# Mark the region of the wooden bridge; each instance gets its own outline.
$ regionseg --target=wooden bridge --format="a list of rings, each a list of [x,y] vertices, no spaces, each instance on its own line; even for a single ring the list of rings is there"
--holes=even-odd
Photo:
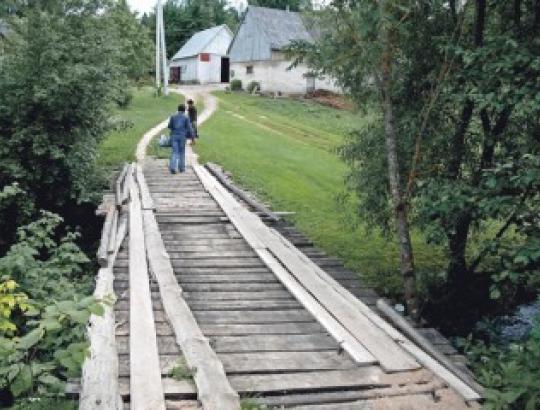
[[[473,406],[479,395],[462,378],[399,332],[325,271],[323,266],[336,264],[304,240],[291,241],[266,224],[280,218],[270,211],[258,212],[237,197],[207,170],[193,159],[185,174],[169,175],[165,161],[148,160],[142,168],[135,164],[126,167],[118,179],[116,196],[111,195],[103,205],[107,211],[100,256],[103,266],[98,275],[96,295],[101,297],[114,292],[118,300],[106,310],[105,317],[93,317],[90,331],[92,356],[84,366],[79,406],[84,409],[238,409],[254,403],[272,408],[334,409],[409,408],[461,409]]]
[[[91,353],[84,365],[82,379],[71,384],[68,392],[79,396],[80,409],[210,409],[214,410],[287,408],[304,409],[460,409],[477,407],[481,391],[464,368],[441,353],[440,347],[452,348],[439,336],[413,329],[408,322],[394,313],[373,291],[359,286],[358,280],[337,261],[315,248],[309,240],[282,222],[280,216],[252,199],[230,183],[216,166],[203,167],[190,152],[186,173],[170,175],[165,161],[148,159],[138,164],[127,165],[118,176],[113,192],[105,197],[101,210],[106,215],[98,258],[102,267],[98,273],[95,296],[102,299],[116,294],[116,301],[107,305],[104,316],[91,318],[89,330]],[[377,311],[382,311],[393,320],[386,321]]]

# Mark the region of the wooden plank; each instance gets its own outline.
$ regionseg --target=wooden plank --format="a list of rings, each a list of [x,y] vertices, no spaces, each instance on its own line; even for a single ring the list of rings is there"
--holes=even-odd
[[[128,168],[128,164],[124,164],[124,165],[115,183],[115,200],[116,206],[119,211],[122,206],[122,184],[125,178]]]
[[[285,290],[270,290],[266,291],[236,292],[187,292],[184,294],[186,299],[190,301],[201,300],[237,300],[254,301],[266,299],[277,300],[293,300],[292,296]]]
[[[256,300],[252,301],[240,300],[216,300],[212,301],[204,300],[193,300],[189,303],[191,310],[195,311],[202,310],[271,310],[296,309],[303,307],[294,299],[292,300]]]
[[[332,350],[337,352],[340,348],[336,341],[332,337],[325,334],[310,334],[308,335],[257,335],[235,336],[226,336],[216,337],[213,341],[213,348],[217,353],[266,352],[293,351],[327,351]]]
[[[131,187],[133,184],[133,178],[134,164],[129,164],[127,168],[127,171],[125,176],[125,180],[123,185],[121,198],[122,204],[127,204],[130,198],[131,191]]]
[[[397,313],[381,299],[377,303],[377,308],[387,317],[391,319],[393,323],[416,343],[420,347],[427,353],[417,355],[417,359],[427,367],[430,368],[437,374],[446,381],[467,400],[479,400],[484,389],[459,369],[433,346],[426,338],[419,333],[402,317],[397,314]],[[437,367],[433,367],[433,363],[436,363]],[[441,372],[441,368],[445,370]]]
[[[226,282],[241,283],[266,283],[276,281],[275,275],[268,273],[261,273],[259,274],[242,274],[220,275],[186,275],[182,274],[176,276],[182,284],[192,283],[222,283]]]
[[[237,268],[264,267],[265,265],[261,262],[259,258],[242,258],[236,259],[232,258],[230,259],[224,258],[222,259],[206,259],[202,260],[184,259],[170,259],[173,267],[179,266],[188,268],[192,267],[196,268],[197,267],[214,267],[218,268],[225,267]]]
[[[259,212],[263,214],[273,222],[279,222],[281,218],[264,205],[250,197],[248,194],[231,183],[229,182],[228,178],[224,175],[216,164],[208,163],[206,167],[225,187],[238,196],[247,203],[253,208]]]
[[[198,311],[192,312],[200,324],[212,324],[225,323],[229,324],[236,323],[241,323],[245,324],[250,323],[269,323],[292,322],[313,322],[313,318],[309,313],[304,310],[285,310],[281,311],[254,311],[250,312],[242,311]]]
[[[291,391],[312,391],[318,389],[343,389],[377,387],[389,386],[389,383],[381,380],[383,373],[379,367],[370,366],[349,370],[334,370],[314,372],[303,372],[272,374],[236,375],[228,376],[233,387],[240,393],[273,393]]]
[[[187,252],[182,249],[182,251],[173,251],[169,250],[169,255],[171,259],[209,259],[232,258],[252,258],[257,255],[250,249],[232,250],[221,250],[217,251],[215,250],[205,251]]]
[[[306,371],[355,369],[358,365],[342,354],[331,351],[312,351],[308,352],[300,351],[295,352],[274,352],[220,353],[219,357],[228,373],[252,373],[275,372]]]
[[[120,387],[118,381],[119,367],[115,335],[115,318],[113,306],[104,305],[104,312],[102,316],[91,315],[89,323],[88,336],[90,345],[89,356],[85,361],[82,368],[81,387],[79,405],[80,410],[113,409],[120,410],[124,407],[120,394]],[[114,294],[113,285],[113,264],[126,233],[125,223],[120,225],[120,230],[116,236],[116,226],[114,226],[114,234],[109,239],[109,244],[112,244],[113,253],[108,260],[108,265],[100,269],[97,275],[96,286],[94,292],[94,297],[99,300]]]
[[[197,391],[195,386],[191,381],[185,380],[176,380],[169,378],[163,378],[163,390],[169,399],[178,398],[195,399],[197,396]],[[125,401],[130,401],[130,377],[119,377],[119,386],[120,394]],[[67,383],[65,391],[68,396],[75,396],[79,395],[81,387],[77,381],[72,380]],[[130,408],[132,409],[136,409],[131,401]]]
[[[161,237],[158,226],[152,211],[143,210],[145,237],[147,244],[148,257],[152,271],[156,278],[167,316],[175,334],[176,340],[181,347],[189,367],[195,371],[194,379],[198,389],[198,397],[205,409],[212,410],[240,409],[239,395],[231,387],[221,363],[200,329],[189,307],[183,298],[182,291],[176,279]]]
[[[186,292],[225,292],[229,291],[233,292],[250,291],[279,290],[284,289],[283,285],[278,282],[274,283],[189,283],[181,284]]]
[[[106,216],[103,226],[102,231],[100,245],[97,252],[97,256],[98,262],[101,267],[106,267],[108,264],[109,255],[108,252],[109,245],[109,241],[111,234],[112,225],[115,213],[117,212],[114,207],[111,206],[108,210]]]
[[[206,336],[212,336],[227,335],[231,336],[236,335],[245,335],[256,334],[267,335],[274,334],[278,335],[297,334],[321,333],[325,331],[320,324],[315,322],[307,323],[303,323],[276,323],[254,324],[201,324],[201,329]]]
[[[114,213],[110,231],[110,233],[107,250],[108,254],[113,254],[115,251],[117,247],[116,241],[116,237],[118,228],[118,224],[119,212],[116,210]]]
[[[381,364],[386,371],[398,371],[415,369],[419,367],[418,363],[384,332],[370,321],[363,313],[358,311],[351,303],[333,288],[329,287],[321,275],[327,275],[322,270],[275,231],[267,227],[254,215],[240,206],[236,200],[200,165],[193,165],[194,169],[205,187],[213,196],[236,227],[246,240],[274,272],[280,272],[279,266],[282,266],[283,272],[277,276],[281,278],[285,277],[286,270],[290,272],[296,279],[318,302],[320,313],[327,309],[327,314],[332,314],[349,336],[350,346],[355,346],[359,351],[367,349]],[[314,302],[309,299],[304,299],[299,290],[295,295],[304,306],[313,308]],[[278,264],[276,258],[280,260]],[[337,341],[342,342],[342,338]]]
[[[130,362],[130,396],[131,408],[135,410],[165,410],[165,402],[160,370],[153,311],[149,283],[148,268],[146,258],[146,250],[140,201],[135,184],[131,184],[130,189],[131,200],[130,205],[129,253],[130,295],[130,357],[137,359]]]
[[[136,174],[136,178],[139,188],[141,195],[141,202],[143,210],[154,210],[155,206],[147,186],[141,166],[138,163],[135,170]]]
[[[129,322],[130,314],[129,316],[129,311],[121,310],[115,310],[115,314],[117,323]],[[167,318],[164,311],[155,311],[154,314],[154,318],[155,322],[167,322]]]

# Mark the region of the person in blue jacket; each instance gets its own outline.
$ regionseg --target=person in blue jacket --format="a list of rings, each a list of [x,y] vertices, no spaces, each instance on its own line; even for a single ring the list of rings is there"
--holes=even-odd
[[[178,105],[178,112],[174,115],[170,117],[168,128],[171,130],[171,142],[172,152],[169,167],[171,173],[174,174],[178,171],[183,173],[185,170],[185,154],[186,138],[192,138],[194,134],[189,118],[185,114],[186,108],[184,104]]]

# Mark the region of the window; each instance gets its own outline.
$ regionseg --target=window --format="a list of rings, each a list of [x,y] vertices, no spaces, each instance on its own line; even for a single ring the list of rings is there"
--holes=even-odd
[[[235,71],[234,70],[230,70],[230,77],[233,78],[235,77]]]
[[[254,67],[252,66],[247,66],[246,69],[246,74],[253,74],[254,72]]]
[[[210,60],[210,54],[206,53],[201,53],[200,56],[200,61],[203,62],[209,62]]]

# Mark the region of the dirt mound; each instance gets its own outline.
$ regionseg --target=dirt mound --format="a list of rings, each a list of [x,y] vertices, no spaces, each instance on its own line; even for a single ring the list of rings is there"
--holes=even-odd
[[[334,93],[330,91],[326,90],[318,89],[306,95],[305,98],[316,102],[323,105],[342,110],[351,110],[354,108],[354,104],[348,99],[343,95]]]

